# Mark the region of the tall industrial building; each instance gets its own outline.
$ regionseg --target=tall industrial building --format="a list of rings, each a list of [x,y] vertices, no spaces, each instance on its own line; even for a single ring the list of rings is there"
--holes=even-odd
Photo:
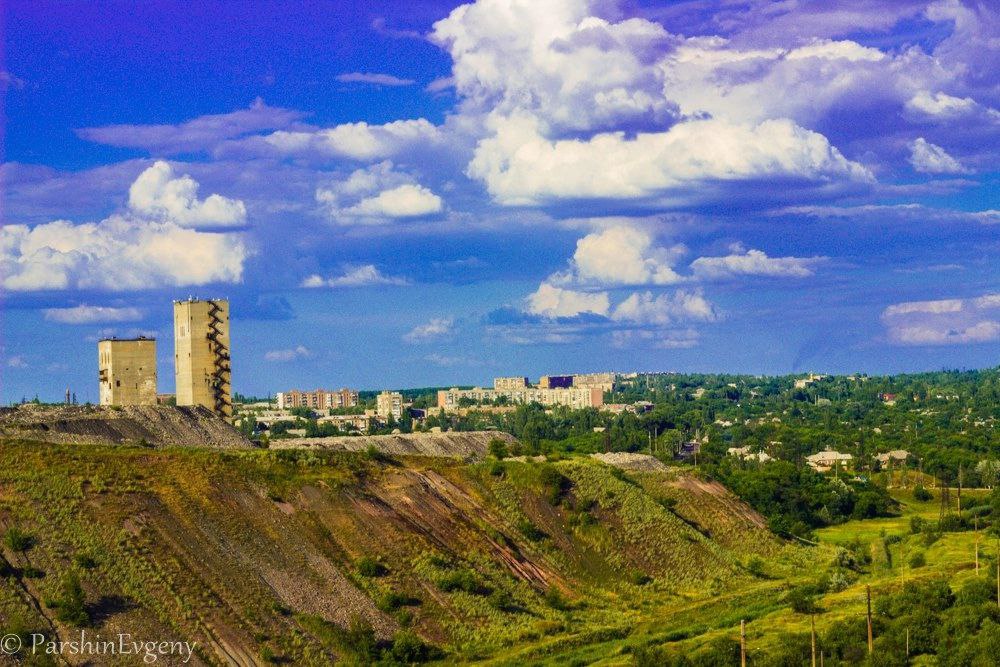
[[[232,417],[230,337],[229,332],[229,300],[201,300],[174,301],[175,374],[176,388],[176,404],[180,406],[201,405],[210,409],[220,416],[228,419]]]
[[[156,343],[154,339],[141,337],[134,339],[103,339],[98,342],[99,366],[99,404],[104,405],[155,405],[157,401]]]

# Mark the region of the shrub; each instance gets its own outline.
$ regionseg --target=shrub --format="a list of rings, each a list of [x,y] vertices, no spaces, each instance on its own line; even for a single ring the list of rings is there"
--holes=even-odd
[[[571,481],[563,475],[554,467],[550,465],[544,465],[541,469],[539,477],[543,488],[544,495],[549,502],[554,505],[559,503],[565,491],[569,489],[571,485]]]
[[[484,590],[473,572],[467,569],[460,569],[447,573],[438,580],[437,584],[439,589],[445,592],[450,592],[461,591],[472,594],[483,594]]]
[[[380,598],[377,605],[380,610],[389,613],[406,606],[414,606],[420,604],[420,600],[409,596],[405,594],[398,593],[393,591],[386,594]]]
[[[789,592],[786,599],[794,612],[802,614],[814,614],[823,610],[815,602],[815,593],[812,587],[808,586],[798,586]]]
[[[926,558],[924,552],[920,551],[912,553],[909,559],[909,566],[912,568],[918,568],[926,566]]]
[[[35,543],[34,537],[15,526],[8,529],[4,536],[4,542],[8,547],[14,551],[23,552],[32,548]]]
[[[835,569],[828,574],[826,590],[830,592],[839,592],[845,590],[850,585],[851,581],[845,570]]]
[[[952,532],[961,530],[965,527],[963,519],[956,514],[948,514],[939,520],[938,528],[939,532]]]
[[[491,456],[499,460],[506,458],[509,455],[507,447],[505,442],[498,438],[492,438],[488,444],[488,450]]]
[[[26,566],[21,571],[21,575],[26,578],[33,579],[40,579],[45,577],[45,572],[38,568],[33,566]]]
[[[357,561],[357,570],[362,576],[369,577],[378,577],[383,576],[388,573],[388,569],[381,563],[377,560],[371,557],[366,556]]]
[[[57,617],[62,621],[77,626],[83,626],[88,624],[90,620],[85,604],[85,596],[78,577],[74,570],[65,575],[61,584],[62,596],[59,601]]]
[[[504,475],[506,471],[504,464],[498,460],[496,461],[491,461],[488,465],[488,471],[490,475],[496,477],[500,477]]]
[[[933,499],[933,494],[927,489],[922,485],[917,485],[913,491],[913,496],[915,500],[921,502],[925,502],[929,501]]]
[[[394,660],[402,664],[410,664],[426,662],[441,658],[441,650],[423,642],[413,631],[401,631],[395,635],[391,648],[389,652]]]

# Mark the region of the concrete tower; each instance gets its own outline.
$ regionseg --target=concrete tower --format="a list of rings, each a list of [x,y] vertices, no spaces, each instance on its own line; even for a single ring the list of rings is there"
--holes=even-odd
[[[141,337],[136,339],[104,339],[98,342],[99,364],[99,401],[101,405],[155,405],[157,388],[156,365],[156,340]]]
[[[232,418],[230,341],[229,330],[229,304],[227,300],[199,300],[174,301],[175,372],[176,388],[176,402],[177,406],[202,405],[212,410],[222,418]]]

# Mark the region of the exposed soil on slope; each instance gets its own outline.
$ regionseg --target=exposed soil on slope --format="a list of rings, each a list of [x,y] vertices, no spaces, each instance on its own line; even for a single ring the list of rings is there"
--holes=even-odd
[[[273,449],[326,449],[340,451],[364,451],[371,446],[389,455],[410,455],[457,458],[465,460],[480,460],[486,457],[490,440],[498,439],[510,445],[516,442],[515,438],[509,434],[497,431],[472,431],[466,432],[455,431],[440,433],[418,433],[368,436],[350,436],[319,438],[276,439],[271,441],[269,447]]]
[[[76,444],[141,444],[152,447],[177,446],[198,446],[229,449],[252,447],[250,441],[230,424],[202,406],[42,406],[26,404],[12,408],[0,408],[0,435],[53,443]]]
[[[597,453],[591,454],[591,457],[620,469],[632,471],[666,471],[670,469],[666,464],[651,455],[625,452],[612,452],[610,453]]]

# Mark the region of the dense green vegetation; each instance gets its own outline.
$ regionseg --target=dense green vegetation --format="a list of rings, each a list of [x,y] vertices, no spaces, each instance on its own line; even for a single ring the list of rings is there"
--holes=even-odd
[[[883,487],[866,481],[821,474],[807,467],[784,461],[776,461],[750,467],[741,464],[733,457],[728,457],[716,465],[705,466],[707,470],[769,519],[769,527],[776,533],[810,538],[813,529],[853,519],[872,518],[891,515],[895,512],[896,504]]]

